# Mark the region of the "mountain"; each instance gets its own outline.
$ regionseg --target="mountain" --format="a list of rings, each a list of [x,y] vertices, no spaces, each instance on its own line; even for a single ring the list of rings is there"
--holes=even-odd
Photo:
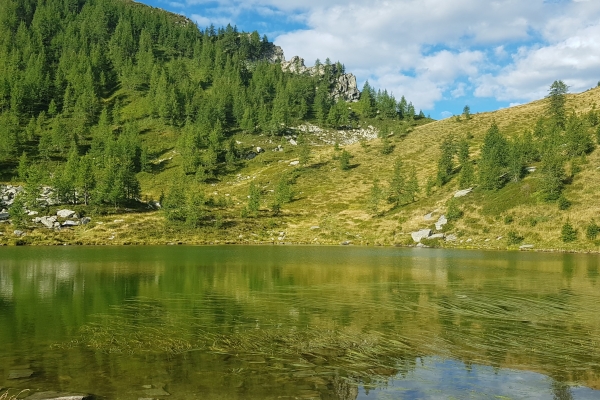
[[[600,89],[569,96],[557,81],[553,96],[529,104],[489,113],[457,116],[438,122],[416,113],[411,103],[365,84],[361,93],[342,63],[326,60],[308,68],[298,56],[286,61],[282,50],[257,33],[239,33],[235,27],[199,29],[186,18],[129,1],[7,0],[0,4],[0,161],[4,209],[0,244],[109,243],[297,243],[415,245],[412,233],[426,228],[441,234],[424,239],[421,245],[450,247],[509,248],[531,245],[536,249],[596,250],[599,229],[593,220],[595,213],[598,114],[595,108]],[[69,221],[54,216],[62,208],[77,212]],[[437,230],[435,224],[443,214],[449,221]],[[473,188],[465,197],[453,197],[458,190]]]

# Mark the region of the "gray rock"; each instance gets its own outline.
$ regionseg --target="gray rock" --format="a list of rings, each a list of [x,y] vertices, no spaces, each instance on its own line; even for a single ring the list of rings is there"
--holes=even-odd
[[[530,244],[526,244],[522,245],[518,248],[521,250],[533,249],[534,247],[534,245]]]
[[[456,235],[452,234],[448,235],[447,235],[445,239],[448,242],[452,242],[457,240],[458,239]]]
[[[143,391],[145,396],[153,397],[156,396],[170,396],[170,393],[166,392],[164,389],[160,388],[154,388],[152,389],[147,389]]]
[[[352,74],[343,74],[339,76],[331,95],[336,102],[340,99],[349,102],[357,102],[360,97],[360,92],[357,87],[356,77]]]
[[[316,230],[320,229],[320,226],[311,226],[310,229],[312,230]]]
[[[467,189],[457,191],[454,195],[455,198],[463,197],[467,195],[472,192],[473,188],[472,187]]]
[[[290,139],[289,142],[291,145],[296,146],[297,146],[297,142],[293,139]]]
[[[155,200],[152,200],[148,202],[149,207],[153,208],[151,209],[157,209],[155,210],[161,209],[161,203]]]
[[[20,230],[15,230],[13,233],[15,236],[20,237],[24,235],[24,232]]]
[[[418,243],[424,238],[428,238],[431,234],[431,229],[424,229],[414,232],[411,233],[411,236],[414,242]]]
[[[295,160],[297,161],[293,161],[289,163],[291,164],[288,165],[292,166],[296,166],[299,165],[299,161]]]
[[[256,147],[256,153],[259,154],[263,152],[265,152],[263,151],[265,150],[260,147]]]
[[[7,212],[0,212],[0,221],[4,220],[8,220],[9,218],[9,213]]]
[[[526,170],[528,173],[532,173],[536,171],[537,168],[533,166],[529,167],[527,167]]]
[[[66,209],[62,209],[62,210],[57,211],[56,215],[61,218],[68,218],[72,217],[75,213],[75,211],[70,210]]]
[[[254,159],[257,155],[257,154],[253,152],[249,152],[246,156],[246,160],[250,160]]]
[[[445,215],[442,215],[435,224],[436,230],[442,230],[444,225],[446,225],[448,222],[447,217],[446,219]]]
[[[433,218],[433,213],[429,213],[427,214],[422,218],[426,221],[431,221]]]
[[[33,216],[38,215],[38,212],[36,211],[28,211],[28,216]]]
[[[67,220],[60,225],[63,227],[70,227],[79,226],[80,224],[80,222],[79,221]]]
[[[82,225],[86,225],[91,222],[91,218],[87,217],[83,217],[80,222],[81,222]]]
[[[41,223],[48,228],[53,228],[57,218],[56,216],[52,216],[48,217],[49,216],[43,216],[45,217],[41,217],[39,222]]]
[[[352,241],[344,241],[340,244],[343,246],[348,246],[352,244]]]
[[[33,375],[34,371],[28,368],[26,369],[18,369],[10,370],[9,373],[8,379],[23,379],[31,377]]]
[[[466,240],[467,243],[471,243],[473,240],[470,238]]]
[[[91,400],[94,396],[87,394],[75,393],[63,392],[48,391],[44,392],[38,392],[26,398],[29,400]]]

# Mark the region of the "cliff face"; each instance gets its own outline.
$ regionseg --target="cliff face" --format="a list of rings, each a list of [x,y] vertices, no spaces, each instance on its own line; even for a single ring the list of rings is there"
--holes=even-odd
[[[337,79],[334,78],[330,83],[333,87],[331,94],[332,98],[336,101],[340,99],[349,102],[355,102],[359,100],[360,96],[360,92],[357,87],[356,77],[350,73],[341,73]],[[283,71],[299,74],[307,74],[311,76],[317,76],[324,77],[325,73],[325,68],[323,65],[310,67],[306,67],[303,58],[295,56],[289,61],[285,61],[282,50],[278,47],[281,52],[281,63]],[[334,76],[338,74],[337,67],[334,63],[332,66]]]

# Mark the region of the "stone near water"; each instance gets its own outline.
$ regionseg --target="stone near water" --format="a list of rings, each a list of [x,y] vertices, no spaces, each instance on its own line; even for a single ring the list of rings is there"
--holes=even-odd
[[[8,379],[22,379],[29,378],[33,375],[34,371],[28,368],[24,369],[14,369],[9,371]]]
[[[343,246],[348,246],[352,244],[352,242],[350,241],[344,241],[340,244]]]
[[[521,250],[533,249],[534,247],[534,245],[530,244],[526,244],[522,245],[518,248]]]
[[[70,210],[66,209],[62,209],[62,210],[57,211],[56,215],[61,218],[68,218],[72,217],[75,213],[75,211]]]
[[[38,392],[26,398],[29,400],[90,400],[94,397],[89,394],[73,393],[65,392],[45,391],[47,392]]]
[[[446,219],[445,215],[442,215],[435,224],[436,230],[440,231],[441,230],[444,228],[442,227],[448,223],[447,217]]]
[[[466,189],[457,191],[454,195],[455,198],[463,197],[467,195],[472,192],[473,188],[470,188]]]
[[[414,242],[419,243],[422,239],[427,238],[431,235],[431,229],[424,229],[411,233],[411,236]]]
[[[419,242],[416,246],[418,248],[429,248],[429,246],[423,245],[425,244]]]

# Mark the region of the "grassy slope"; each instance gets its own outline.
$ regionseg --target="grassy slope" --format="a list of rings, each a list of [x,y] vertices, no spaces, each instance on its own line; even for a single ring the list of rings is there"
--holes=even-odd
[[[37,229],[22,240],[28,243],[165,243],[174,242],[197,243],[224,242],[237,243],[278,242],[284,231],[284,242],[337,244],[348,239],[355,244],[411,244],[410,231],[433,226],[433,221],[424,221],[423,216],[432,211],[436,216],[446,212],[446,203],[457,189],[456,179],[426,198],[424,188],[427,178],[435,174],[439,143],[448,135],[459,137],[470,133],[472,152],[477,152],[487,129],[494,120],[503,134],[510,136],[533,128],[537,117],[543,113],[545,103],[540,101],[494,112],[478,114],[459,122],[452,118],[415,127],[405,137],[393,136],[393,154],[381,155],[379,138],[364,145],[358,143],[344,147],[353,155],[350,171],[341,171],[332,145],[313,145],[311,163],[304,168],[290,166],[289,162],[298,158],[297,148],[276,137],[235,135],[246,151],[259,145],[268,151],[221,177],[220,181],[205,186],[204,191],[224,206],[216,208],[203,228],[192,230],[165,222],[160,212],[129,213],[118,216],[97,217],[90,226],[54,233]],[[518,183],[511,183],[498,192],[477,191],[459,201],[466,214],[447,231],[459,235],[459,241],[445,246],[489,248],[506,248],[506,233],[514,229],[538,249],[600,250],[600,244],[586,240],[583,232],[585,225],[600,211],[594,200],[600,181],[600,150],[596,150],[588,157],[583,169],[566,189],[565,194],[574,203],[568,211],[559,211],[556,204],[539,202],[536,192],[539,173],[534,172]],[[146,142],[156,156],[154,172],[139,174],[144,199],[157,199],[162,191],[167,191],[171,181],[177,172],[180,160],[174,148],[176,130],[143,115],[142,99],[137,98],[123,108],[124,119],[137,119]],[[384,202],[382,215],[374,218],[367,212],[366,204],[372,183],[377,178],[385,188],[391,176],[393,163],[396,157],[402,158],[407,168],[416,166],[422,191],[417,202],[397,209]],[[280,216],[273,216],[268,209],[276,182],[283,173],[295,174],[295,201],[285,205]],[[263,189],[263,208],[257,217],[241,219],[240,211],[246,205],[249,181],[256,181]],[[600,98],[600,89],[595,89],[568,97],[568,107],[579,112],[587,112]],[[561,226],[568,218],[579,231],[579,241],[566,245],[559,240]],[[14,243],[9,226],[4,225],[5,234],[0,240],[5,243]],[[279,143],[284,143],[285,152],[270,152]],[[505,224],[505,215],[513,216],[513,223]]]

